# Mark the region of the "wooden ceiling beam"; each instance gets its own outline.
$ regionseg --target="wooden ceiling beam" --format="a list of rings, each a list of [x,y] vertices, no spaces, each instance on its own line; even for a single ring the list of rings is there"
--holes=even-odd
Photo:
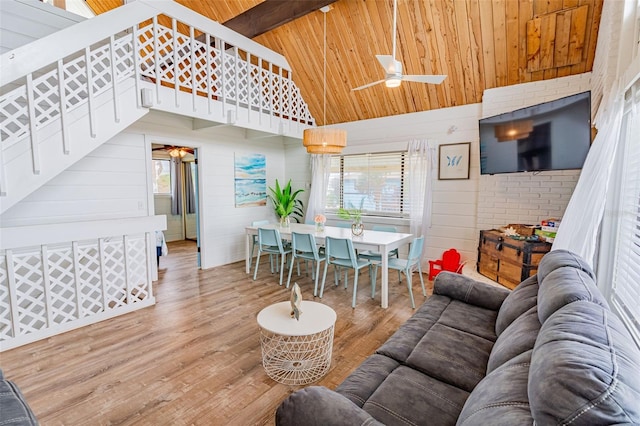
[[[249,38],[253,38],[310,13],[337,1],[337,0],[266,0],[259,4],[239,15],[223,23],[223,25]]]

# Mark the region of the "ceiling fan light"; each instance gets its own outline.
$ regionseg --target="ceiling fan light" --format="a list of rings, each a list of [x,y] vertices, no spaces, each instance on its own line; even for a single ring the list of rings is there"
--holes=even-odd
[[[173,148],[168,151],[169,156],[176,158],[178,157],[183,158],[186,156],[187,152],[187,150],[183,148]]]
[[[395,88],[400,86],[401,84],[401,78],[397,77],[390,77],[385,80],[385,86],[388,88]]]

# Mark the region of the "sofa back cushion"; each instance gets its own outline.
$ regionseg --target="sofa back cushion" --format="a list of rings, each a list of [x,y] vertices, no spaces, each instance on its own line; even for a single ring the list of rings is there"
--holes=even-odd
[[[512,359],[489,374],[476,386],[465,403],[456,424],[460,426],[481,425],[529,425],[533,424],[527,393],[527,385],[532,349]]]
[[[498,337],[514,320],[537,304],[538,286],[538,277],[535,275],[521,282],[505,299],[501,306],[496,320],[495,331]]]
[[[533,349],[541,325],[538,318],[537,307],[534,306],[515,320],[498,338],[492,349],[487,366],[487,374],[489,374],[498,367],[519,355]]]
[[[538,295],[538,313],[541,324],[555,312],[564,306],[577,301],[583,300],[598,304],[608,309],[608,305],[604,297],[598,290],[592,277],[580,269],[571,266],[561,267],[549,273],[541,283]]]
[[[551,315],[543,324],[534,347],[529,374],[528,393],[532,414],[537,424],[561,424],[586,425],[623,423],[640,424],[640,352],[625,327],[615,315],[603,306],[586,301],[576,301],[561,308]]]
[[[592,270],[589,264],[584,261],[581,257],[569,251],[561,249],[553,250],[545,255],[541,260],[538,266],[537,273],[539,282],[542,283],[550,272],[562,267],[570,267],[581,270],[591,277],[593,279],[595,279],[595,275]]]

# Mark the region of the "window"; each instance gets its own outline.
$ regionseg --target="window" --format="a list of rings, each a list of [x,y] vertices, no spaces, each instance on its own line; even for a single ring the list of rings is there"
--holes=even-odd
[[[152,176],[154,194],[171,194],[171,185],[170,160],[152,160],[153,166],[153,178]]]
[[[404,197],[405,177],[405,152],[389,153],[349,155],[331,157],[331,170],[327,194],[326,209],[330,211],[335,211],[339,208],[362,208],[364,215],[392,216],[401,217],[408,216],[409,211]]]
[[[612,287],[611,301],[617,312],[626,324],[637,343],[640,347],[640,280],[640,145],[636,137],[640,132],[640,79],[625,94],[625,106],[620,135],[620,146],[624,151],[624,164],[622,168],[622,184],[618,239],[618,248],[616,253]]]

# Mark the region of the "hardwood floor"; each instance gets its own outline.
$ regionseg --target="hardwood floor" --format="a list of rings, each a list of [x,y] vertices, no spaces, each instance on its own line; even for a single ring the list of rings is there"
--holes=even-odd
[[[160,258],[159,282],[154,283],[155,306],[95,324],[0,354],[0,364],[7,378],[18,384],[42,425],[273,425],[276,408],[288,394],[298,388],[276,383],[266,375],[261,365],[261,353],[256,316],[262,308],[276,302],[288,300],[290,291],[278,285],[278,276],[270,274],[265,256],[256,281],[244,273],[244,261],[203,271],[197,270],[194,242],[169,243],[169,256]],[[375,300],[371,300],[368,272],[360,275],[357,307],[351,308],[351,288],[334,287],[328,279],[323,301],[337,312],[337,316],[331,370],[317,384],[334,388],[359,364],[388,338],[412,313],[405,281],[399,285],[396,272],[390,273],[389,309],[381,309],[379,291]],[[301,286],[304,299],[312,299],[313,283],[310,276],[297,277],[292,275]],[[424,300],[414,274],[414,294],[417,306]]]

